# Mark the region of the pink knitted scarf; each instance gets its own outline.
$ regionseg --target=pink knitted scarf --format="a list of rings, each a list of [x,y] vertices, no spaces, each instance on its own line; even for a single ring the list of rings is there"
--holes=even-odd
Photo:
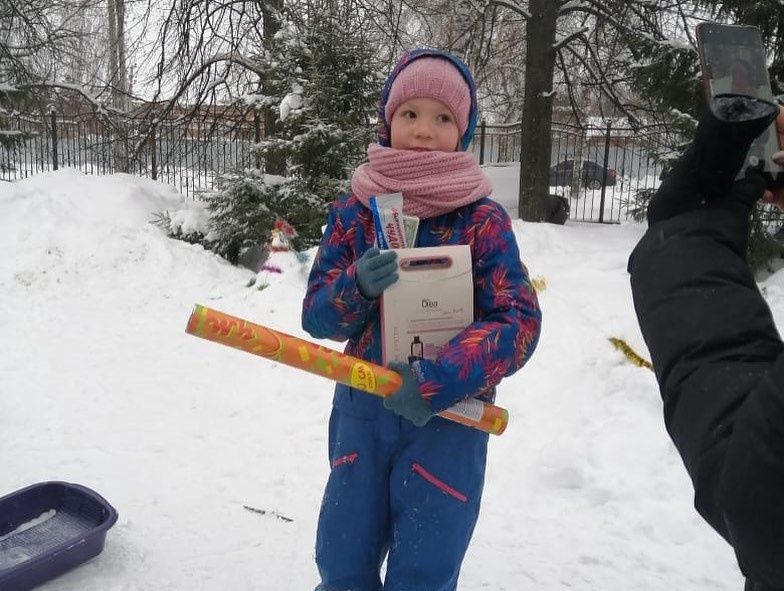
[[[352,178],[352,191],[363,204],[369,207],[370,196],[401,192],[404,198],[403,213],[425,219],[446,213],[490,195],[492,188],[490,180],[480,168],[473,155],[465,152],[449,152],[400,150],[372,144],[368,147],[368,162],[358,167]]]

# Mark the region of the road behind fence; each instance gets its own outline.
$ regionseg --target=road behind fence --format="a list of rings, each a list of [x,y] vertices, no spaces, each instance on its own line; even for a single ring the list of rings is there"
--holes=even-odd
[[[0,179],[11,180],[62,167],[72,167],[91,174],[106,174],[121,172],[149,177],[172,185],[185,195],[195,198],[215,189],[219,174],[241,167],[255,166],[253,148],[261,138],[259,121],[236,112],[224,111],[217,116],[163,120],[130,118],[119,120],[89,115],[62,116],[53,112],[46,116],[13,115],[0,117],[0,129],[11,129],[23,133],[24,143],[14,150],[0,149]],[[645,127],[634,130],[609,123],[602,126],[574,126],[554,123],[552,138],[550,192],[564,196],[570,201],[570,219],[600,222],[619,222],[632,216],[643,192],[658,186],[661,167],[654,155],[670,149],[674,141],[661,127]],[[520,123],[506,125],[481,124],[470,148],[482,165],[520,166]],[[600,181],[589,173],[598,170]]]

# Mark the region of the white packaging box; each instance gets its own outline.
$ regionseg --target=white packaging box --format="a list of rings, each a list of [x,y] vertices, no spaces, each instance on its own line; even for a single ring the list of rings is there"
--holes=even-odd
[[[399,280],[384,291],[381,300],[382,357],[385,365],[392,361],[411,362],[418,358],[434,359],[448,341],[474,321],[473,284],[471,250],[468,245],[396,249]]]

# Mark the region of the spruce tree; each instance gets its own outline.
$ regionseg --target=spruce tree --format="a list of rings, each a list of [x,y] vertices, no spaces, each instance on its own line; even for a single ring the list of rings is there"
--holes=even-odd
[[[247,169],[226,179],[222,191],[211,199],[210,207],[219,241],[218,252],[229,255],[267,239],[276,219],[284,219],[296,229],[299,238],[294,247],[303,248],[318,243],[329,204],[349,188],[350,173],[364,158],[366,146],[373,138],[372,118],[374,114],[381,83],[374,61],[372,45],[363,38],[362,27],[352,26],[352,18],[323,8],[304,17],[292,10],[281,16],[282,25],[269,51],[257,56],[265,73],[266,85],[255,98],[257,105],[277,105],[280,120],[276,133],[260,143],[255,155],[262,166],[261,170]],[[272,159],[286,163],[284,176],[265,175],[264,162]]]
[[[13,169],[14,163],[14,156],[28,138],[29,134],[20,129],[15,121],[14,114],[19,111],[24,109],[32,99],[31,92],[19,88],[20,84],[29,81],[30,73],[15,66],[14,62],[4,63],[0,62],[0,172],[4,172],[8,169]]]
[[[14,156],[19,148],[23,145],[26,135],[12,124],[15,105],[17,105],[22,97],[22,93],[17,90],[12,86],[0,82],[0,172],[5,172],[14,168]]]

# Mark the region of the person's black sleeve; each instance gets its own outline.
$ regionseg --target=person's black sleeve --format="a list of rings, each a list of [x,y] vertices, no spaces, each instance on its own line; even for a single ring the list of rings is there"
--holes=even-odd
[[[675,215],[653,224],[634,250],[629,265],[635,309],[650,352],[663,399],[666,426],[694,483],[696,509],[734,548],[744,574],[769,589],[784,588],[784,374],[784,348],[768,308],[745,261],[745,234],[749,225],[738,207],[743,198],[714,207],[703,207]],[[752,181],[741,189],[762,192]],[[680,186],[672,181],[668,188],[675,196]]]

